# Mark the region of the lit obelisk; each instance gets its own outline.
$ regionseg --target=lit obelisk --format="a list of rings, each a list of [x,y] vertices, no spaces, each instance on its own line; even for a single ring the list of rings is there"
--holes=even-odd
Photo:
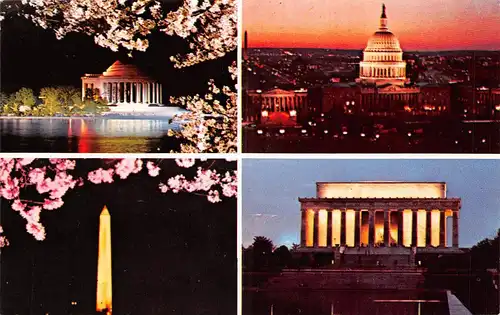
[[[111,222],[110,215],[106,206],[105,205],[100,215],[99,238],[98,260],[97,281],[97,294],[96,307],[97,311],[107,311],[107,314],[110,315],[112,308],[112,273],[111,250]]]

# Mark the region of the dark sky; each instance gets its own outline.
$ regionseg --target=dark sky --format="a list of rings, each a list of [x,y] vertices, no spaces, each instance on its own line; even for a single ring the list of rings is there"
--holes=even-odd
[[[25,231],[23,219],[11,209],[9,203],[2,200],[2,223],[11,245],[1,250],[1,271],[1,314],[68,314],[73,300],[78,302],[73,314],[91,314],[95,309],[98,227],[99,215],[105,204],[111,213],[113,280],[113,312],[120,314],[236,314],[236,202],[234,198],[214,205],[208,202],[205,197],[192,194],[161,194],[157,188],[160,178],[151,178],[144,172],[113,184],[87,185],[82,188],[68,193],[63,207],[57,210],[42,212],[42,222],[46,225],[47,237],[43,242],[36,241]],[[162,162],[161,179],[179,173],[188,174],[186,169],[179,169],[172,160]],[[236,163],[218,161],[214,167],[220,170],[236,167]],[[100,162],[92,161],[88,162],[95,166]]]
[[[487,237],[493,237],[500,226],[500,160],[470,160],[466,159],[454,160],[406,160],[402,159],[382,160],[377,159],[367,160],[363,159],[343,160],[339,159],[325,160],[269,160],[247,159],[243,162],[242,172],[243,232],[243,246],[251,244],[254,236],[265,236],[271,238],[276,245],[299,243],[300,233],[300,205],[297,197],[314,197],[316,193],[316,182],[321,181],[442,181],[447,183],[447,197],[462,197],[462,207],[460,217],[460,229],[459,242],[461,247],[468,247]]]
[[[170,37],[155,30],[148,38],[150,45],[146,52],[133,52],[133,60],[127,57],[128,51],[121,49],[118,53],[94,44],[93,37],[77,33],[71,33],[61,40],[57,40],[53,31],[40,28],[28,20],[13,13],[7,15],[5,20],[1,24],[1,77],[0,86],[2,91],[9,93],[14,92],[23,87],[32,88],[36,92],[41,88],[48,86],[70,86],[81,87],[81,77],[86,73],[102,73],[113,63],[117,60],[134,63],[146,74],[162,83],[164,87],[164,97],[200,93],[205,93],[208,80],[213,78],[224,84],[228,84],[227,68],[236,58],[236,52],[230,54],[223,58],[182,69],[175,69],[169,59],[170,56],[189,51],[187,42],[179,37]],[[174,9],[178,6],[179,0],[163,0],[166,12]]]

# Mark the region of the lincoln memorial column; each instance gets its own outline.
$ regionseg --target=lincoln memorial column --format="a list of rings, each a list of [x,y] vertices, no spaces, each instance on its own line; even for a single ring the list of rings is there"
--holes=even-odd
[[[163,93],[162,84],[160,84],[160,85],[160,104],[163,104],[163,95],[162,91]]]
[[[439,228],[440,235],[439,233],[440,237],[439,236],[440,241],[439,246],[442,247],[446,247],[446,214],[445,210],[441,210],[440,208],[440,230]]]
[[[86,81],[83,81],[82,86],[82,94],[81,92],[82,96],[82,101],[84,101],[85,97],[85,88],[86,84],[84,82]]]
[[[453,225],[452,246],[456,248],[460,247],[459,246],[459,211],[453,211]]]
[[[432,221],[431,217],[432,211],[431,209],[427,209],[426,212],[426,247],[430,247],[431,245],[432,226]]]
[[[305,247],[306,245],[306,238],[307,220],[307,212],[306,214],[307,209],[303,208],[301,208],[301,241],[300,243],[301,247]]]
[[[399,215],[398,216],[398,230],[397,243],[399,246],[403,246],[403,231],[404,227],[403,222],[403,216],[404,210],[402,209],[397,209]]]
[[[417,226],[418,210],[414,209],[412,209],[412,235],[411,246],[417,246],[418,230]]]
[[[332,247],[332,216],[333,214],[331,210],[327,209],[327,247]]]
[[[319,209],[314,209],[314,225],[313,230],[314,228],[313,241],[313,245],[315,248],[318,247],[319,243]]]
[[[340,245],[345,246],[346,244],[346,209],[342,210],[340,210],[341,212],[341,217],[340,232],[341,230],[340,237]]]
[[[390,230],[389,232],[390,226],[390,210],[388,209],[384,209],[384,243],[387,248],[390,244]]]
[[[360,218],[361,212],[359,209],[355,209],[355,223],[354,227],[355,231],[355,241],[354,245],[356,246],[360,246],[361,234]]]
[[[375,232],[374,221],[375,211],[371,209],[368,209],[369,217],[369,235],[368,244],[372,246],[374,245],[375,236]]]

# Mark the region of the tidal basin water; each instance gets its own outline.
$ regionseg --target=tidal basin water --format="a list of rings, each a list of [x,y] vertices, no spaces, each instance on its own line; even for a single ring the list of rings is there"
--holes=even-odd
[[[164,116],[154,117],[106,117],[62,118],[36,118],[32,117],[22,118],[14,118],[10,117],[0,118],[0,131],[1,137],[0,152],[41,152],[96,153],[134,153],[169,152],[178,148],[178,141],[174,138],[167,135],[168,129],[178,129],[181,125],[171,122],[171,117]]]

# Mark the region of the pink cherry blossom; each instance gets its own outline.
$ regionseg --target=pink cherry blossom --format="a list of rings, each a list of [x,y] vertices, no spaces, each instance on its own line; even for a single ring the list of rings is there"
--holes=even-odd
[[[45,228],[38,222],[28,222],[26,225],[26,229],[28,232],[29,233],[33,235],[35,239],[40,241],[44,240],[46,235],[45,232]]]
[[[43,206],[43,209],[50,210],[52,210],[60,208],[64,203],[64,201],[60,198],[56,199],[45,199]]]
[[[25,166],[30,164],[36,159],[34,158],[22,158],[24,159],[20,159],[18,162],[20,165]]]
[[[154,162],[148,161],[146,165],[148,170],[148,174],[152,177],[155,177],[159,175],[160,169],[160,168],[153,163]]]
[[[18,213],[26,222],[26,230],[38,240],[44,240],[46,231],[40,220],[42,211],[54,210],[63,207],[64,203],[63,197],[71,190],[83,185],[86,180],[94,184],[113,183],[115,174],[122,179],[128,178],[132,174],[140,173],[143,168],[143,161],[139,159],[122,159],[115,161],[113,166],[107,169],[100,168],[89,172],[85,177],[74,177],[70,172],[76,168],[77,161],[64,159],[51,159],[47,161],[50,165],[39,167],[33,167],[34,161],[21,163],[19,159],[0,159],[0,197],[5,199],[12,200],[11,208]],[[166,179],[158,184],[159,192],[164,193],[171,192],[175,193],[186,192],[206,195],[208,201],[214,203],[222,201],[221,196],[229,198],[237,196],[237,171],[226,171],[223,176],[214,169],[203,168],[205,163],[213,166],[213,162],[200,161],[196,174],[193,178],[188,179],[183,173]],[[21,191],[29,188],[35,188],[42,198],[43,202],[32,200],[25,200],[20,197]],[[146,170],[151,177],[158,177],[161,170],[162,160],[154,162],[150,161],[146,162]],[[197,162],[193,159],[177,159],[175,163],[184,167],[192,167]],[[4,236],[0,235],[0,247],[9,245],[8,239]],[[4,231],[0,228],[0,234]]]
[[[195,159],[191,158],[180,158],[175,160],[177,165],[180,167],[187,168],[188,168],[192,167],[195,163]]]
[[[45,170],[40,168],[35,168],[30,171],[28,175],[29,177],[29,182],[33,184],[37,184],[42,182],[44,180],[45,174]]]
[[[7,180],[3,182],[4,187],[0,189],[0,193],[3,198],[10,200],[17,198],[19,195],[20,189],[19,184],[19,180],[16,178],[12,179],[8,178]]]
[[[22,200],[17,199],[12,203],[11,208],[16,211],[24,211],[27,205],[24,203],[20,201]]]
[[[96,170],[89,172],[88,176],[88,180],[93,183],[95,184],[106,183],[112,183],[113,181],[114,169],[110,169],[106,170],[100,168]]]
[[[9,242],[7,238],[4,236],[0,236],[0,248],[4,247],[9,246]]]
[[[219,192],[216,190],[211,190],[208,195],[207,198],[210,202],[214,203],[221,202],[220,195],[219,197]]]
[[[125,179],[132,173],[137,173],[141,171],[143,162],[141,161],[143,160],[133,159],[122,159],[120,162],[115,165],[115,170],[117,175],[119,175],[121,179]]]
[[[169,189],[168,186],[162,183],[160,183],[159,188],[162,193],[166,193]]]

